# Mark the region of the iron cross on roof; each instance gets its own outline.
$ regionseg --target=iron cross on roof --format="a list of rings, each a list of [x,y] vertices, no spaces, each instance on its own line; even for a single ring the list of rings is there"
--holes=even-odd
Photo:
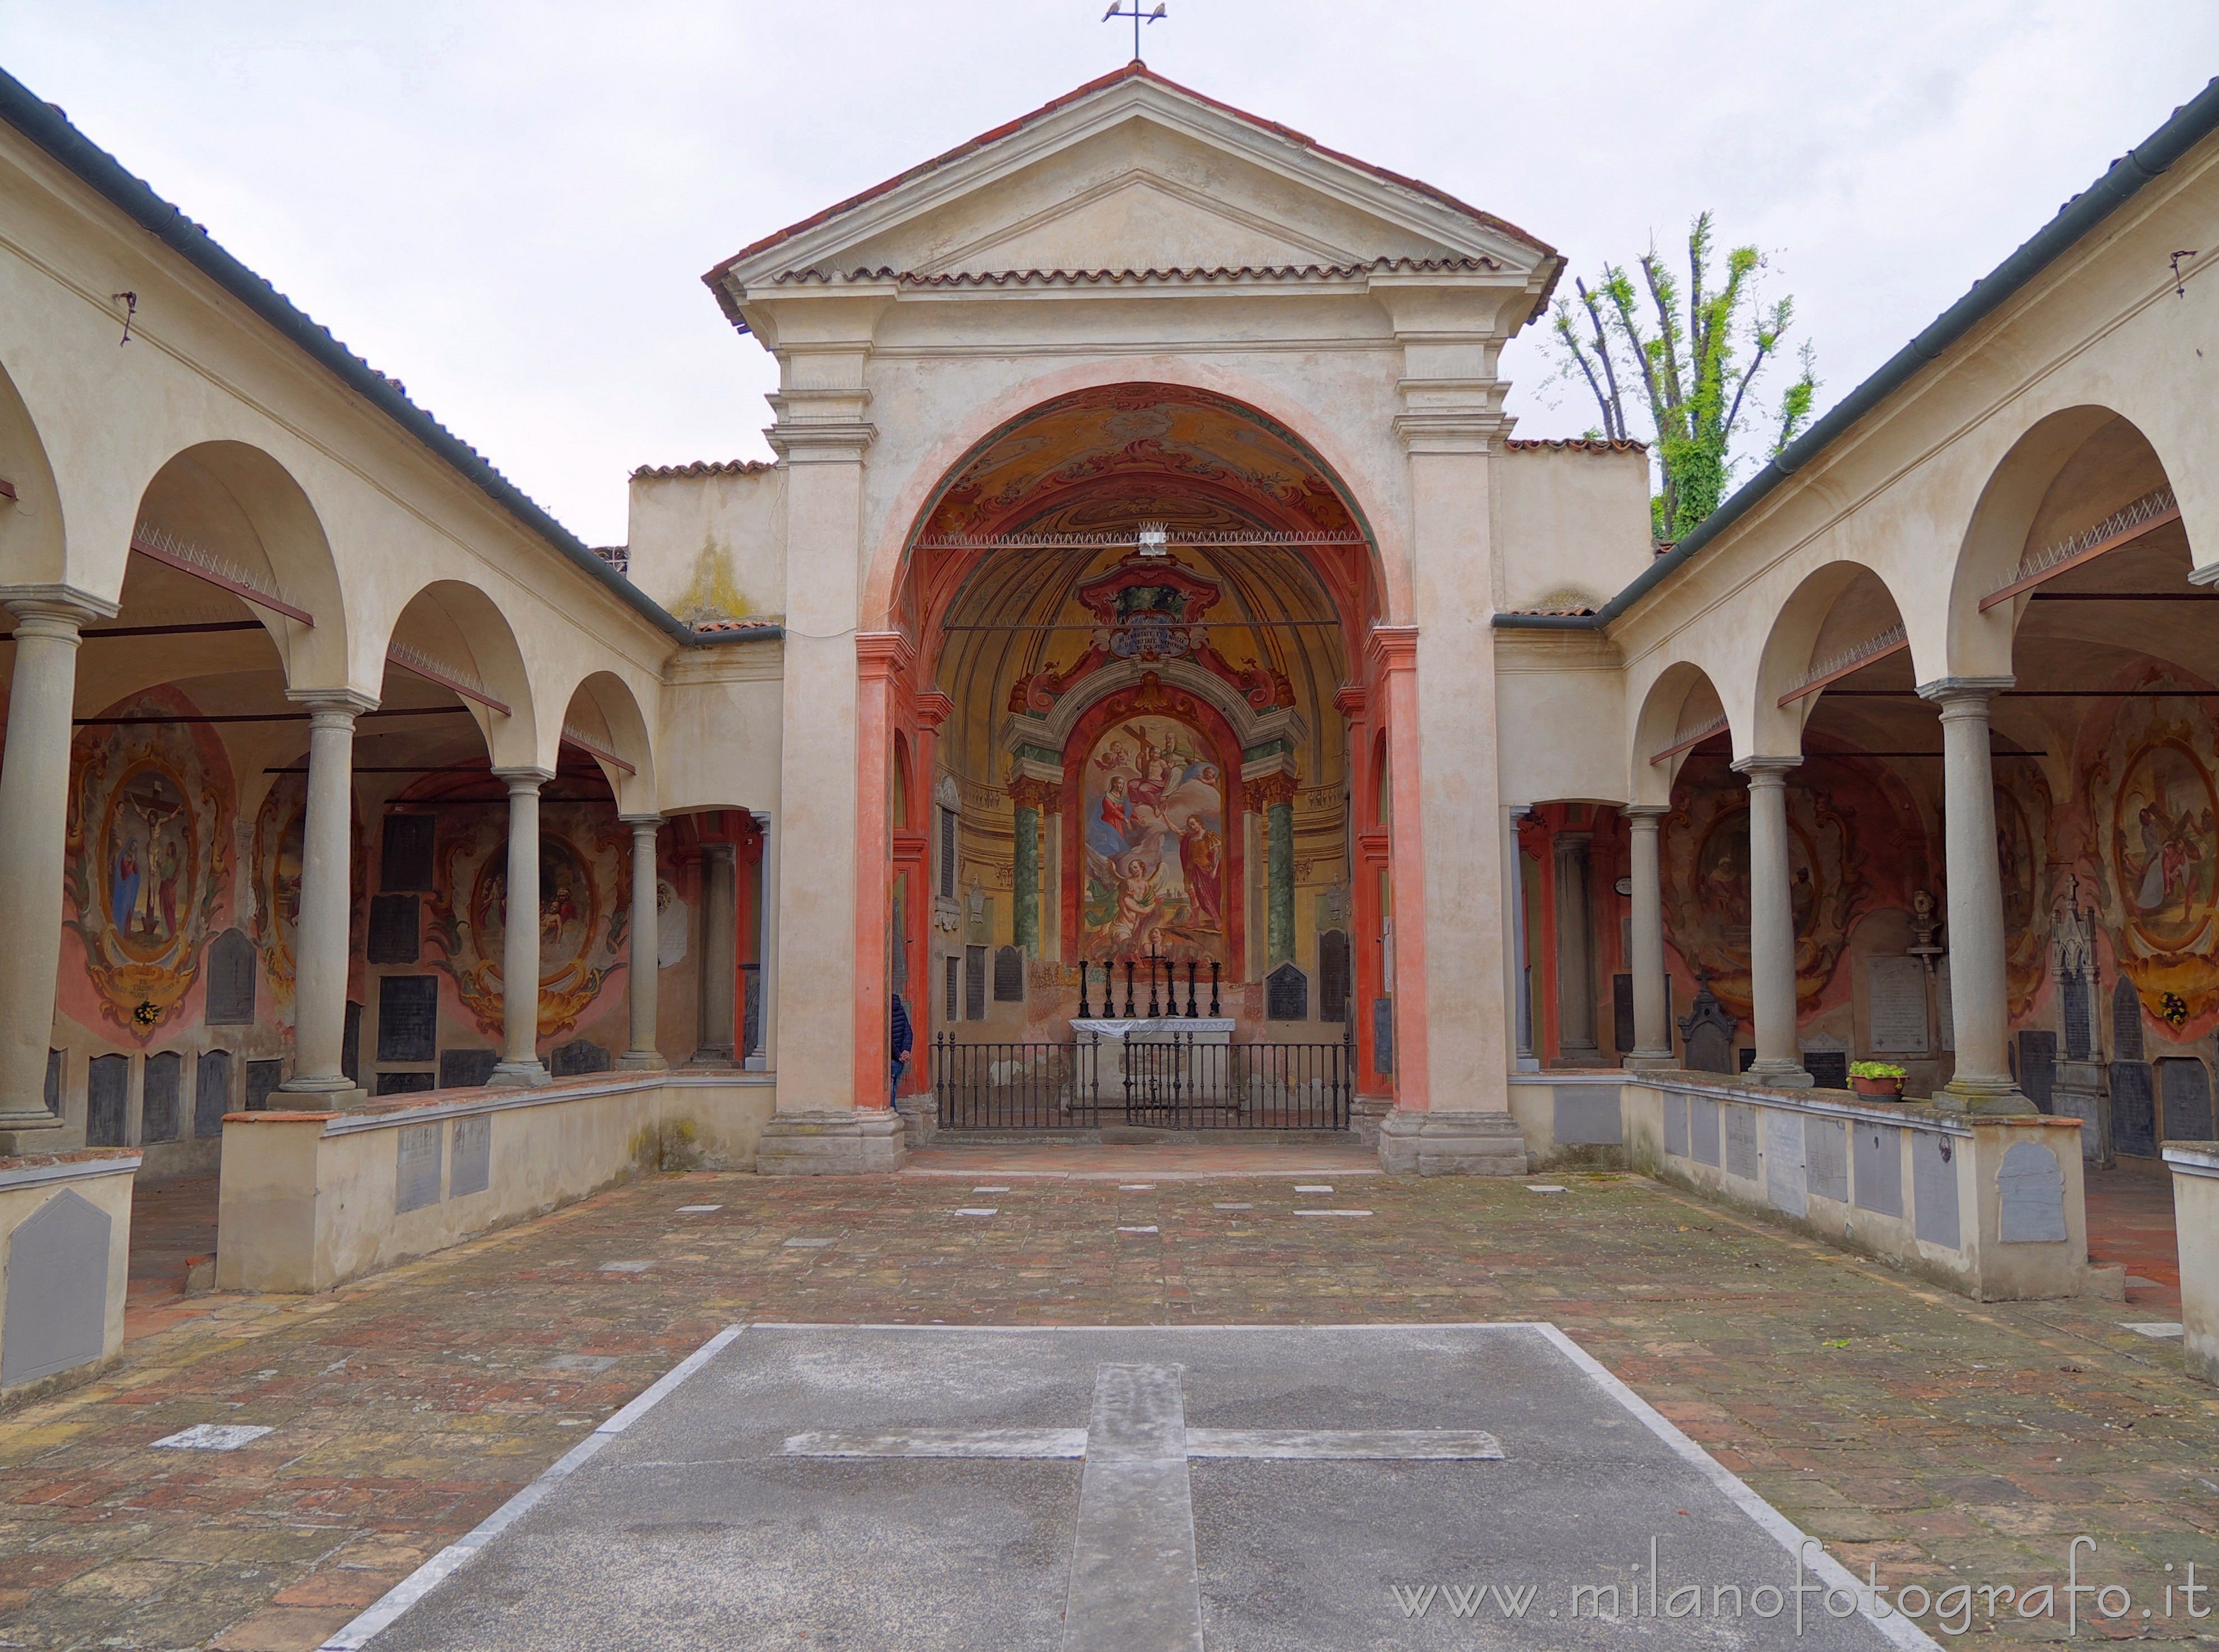
[[[1262,1461],[1502,1461],[1504,1454],[1495,1435],[1479,1431],[1338,1431],[1188,1428],[1184,1423],[1181,1365],[1100,1364],[1087,1428],[913,1429],[894,1433],[807,1432],[786,1439],[784,1456],[848,1458],[1084,1459],[1062,1652],[1200,1652],[1203,1640],[1188,1463],[1192,1457]]]
[[[1104,14],[1102,22],[1128,16],[1134,23],[1134,38],[1133,61],[1141,60],[1141,28],[1144,22],[1151,23],[1165,18],[1165,5],[1159,3],[1151,12],[1143,12],[1141,0],[1133,0],[1129,10],[1122,8],[1114,2]]]

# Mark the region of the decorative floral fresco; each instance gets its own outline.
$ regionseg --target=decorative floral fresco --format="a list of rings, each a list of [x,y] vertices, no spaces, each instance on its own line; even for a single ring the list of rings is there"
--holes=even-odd
[[[64,920],[83,941],[86,968],[102,1015],[143,1046],[175,1014],[199,977],[202,950],[228,887],[232,779],[221,747],[206,725],[165,720],[85,729],[73,743],[65,894],[73,914]],[[104,713],[112,717],[174,719],[198,715],[193,704],[174,688],[162,687],[134,697]]]
[[[277,776],[257,815],[252,845],[252,907],[247,926],[257,945],[277,1004],[283,1008],[294,1003],[306,806],[306,776],[295,773]]]
[[[2199,702],[2150,699],[2123,700],[2105,748],[2086,773],[2099,890],[2118,969],[2132,980],[2148,1013],[2179,1033],[2219,1010],[2219,864],[2215,859],[2215,828],[2219,823],[2219,755],[2210,716]]]
[[[1225,842],[1226,785],[1224,759],[1209,738],[1184,722],[1159,714],[1111,717],[1085,751],[1081,789],[1085,885],[1080,907],[1079,956],[1091,960],[1157,954],[1179,960],[1229,961],[1228,903],[1239,897],[1228,878]]]
[[[614,969],[623,963],[628,919],[630,832],[606,805],[543,804],[537,918],[540,946],[538,1035],[544,1040],[575,1028]],[[452,978],[465,1010],[482,1032],[498,1037],[503,1030],[502,959],[507,912],[506,816],[498,809],[442,821],[434,892],[430,900],[428,939],[440,956],[430,960]]]

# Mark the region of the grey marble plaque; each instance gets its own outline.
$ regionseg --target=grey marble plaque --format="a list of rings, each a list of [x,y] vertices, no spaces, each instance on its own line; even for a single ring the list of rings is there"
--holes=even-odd
[[[2122,977],[2116,984],[2112,997],[2113,1023],[2113,1054],[2116,1060],[2141,1062],[2146,1056],[2142,1009],[2139,995],[2131,979]]]
[[[493,1071],[500,1058],[500,1052],[491,1049],[449,1049],[442,1053],[439,1059],[438,1087],[443,1090],[479,1088],[490,1082]]]
[[[1685,1095],[1669,1093],[1663,1096],[1663,1150],[1669,1155],[1688,1157],[1689,1152],[1688,1099]]]
[[[444,1131],[438,1122],[403,1127],[395,1131],[397,1159],[396,1212],[403,1213],[439,1203],[441,1197],[442,1147]]]
[[[4,1321],[0,1321],[0,1387],[13,1387],[97,1360],[103,1352],[106,1324],[106,1296],[113,1224],[109,1215],[73,1190],[63,1189],[48,1200],[8,1236],[5,1267],[7,1284]]]
[[[63,1111],[62,1094],[66,1052],[50,1048],[46,1069],[43,1097],[48,1112],[58,1118]]]
[[[1337,929],[1327,929],[1320,935],[1318,941],[1319,1017],[1322,1022],[1346,1023],[1350,987],[1350,945],[1346,934]]]
[[[2087,1060],[2091,1053],[2090,1023],[2091,1018],[2089,987],[2085,976],[2077,971],[2059,977],[2059,1015],[2062,1028],[2066,1059]]]
[[[2202,1060],[2191,1056],[2162,1059],[2157,1065],[2163,1109],[2165,1140],[2175,1141],[2203,1141],[2214,1139],[2211,1095],[2208,1070]]]
[[[436,1056],[438,984],[435,976],[387,976],[379,980],[380,1012],[376,1057],[380,1062],[432,1062]]]
[[[1725,1168],[1729,1174],[1746,1179],[1755,1180],[1758,1172],[1756,1109],[1742,1104],[1726,1103],[1725,1107]]]
[[[486,1191],[489,1186],[490,1167],[491,1117],[485,1115],[457,1119],[453,1122],[449,1197]]]
[[[146,1057],[142,1077],[141,1141],[145,1143],[167,1142],[178,1138],[183,1056],[177,1051],[164,1051]]]
[[[127,1118],[130,1059],[123,1054],[106,1054],[93,1058],[89,1065],[86,1146],[117,1147],[126,1145]]]
[[[434,840],[437,816],[393,812],[383,816],[380,861],[380,890],[386,891],[429,892],[433,889]]]
[[[1391,997],[1375,998],[1373,1008],[1374,1071],[1383,1075],[1394,1071],[1394,1025]]]
[[[2149,1063],[2139,1060],[2116,1060],[2110,1065],[2114,1144],[2116,1152],[2132,1156],[2154,1158],[2157,1153],[2154,1072]]]
[[[194,1096],[194,1134],[202,1137],[221,1136],[223,1115],[232,1110],[233,1055],[229,1050],[215,1049],[201,1053],[196,1064]]]
[[[1915,1231],[1919,1239],[1953,1250],[1960,1247],[1959,1189],[1955,1158],[1957,1147],[1966,1145],[1950,1137],[1915,1131],[1911,1133]]]
[[[993,970],[993,999],[998,1003],[1022,1003],[1024,997],[1023,953],[1016,946],[1004,946],[996,950]]]
[[[2059,1036],[2054,1032],[2040,1029],[2024,1029],[2017,1036],[2018,1068],[2017,1076],[2020,1088],[2043,1114],[2052,1112]]]
[[[1851,1125],[1854,1203],[1859,1208],[1878,1214],[1900,1217],[1903,1214],[1901,1148],[1901,1130],[1896,1126]]]
[[[1713,1097],[1691,1096],[1688,1098],[1689,1110],[1690,1157],[1700,1163],[1717,1166],[1720,1164],[1719,1103]]]
[[[1803,1119],[1796,1115],[1768,1109],[1764,1114],[1765,1177],[1768,1202],[1776,1208],[1798,1217],[1806,1215],[1806,1186],[1803,1146]]]
[[[420,956],[420,897],[413,893],[379,894],[371,897],[366,952],[367,961],[372,964],[413,964]]]
[[[1801,1057],[1804,1068],[1811,1076],[1816,1087],[1840,1090],[1849,1089],[1848,1067],[1849,1057],[1847,1051],[1805,1049]]]
[[[1804,1120],[1804,1147],[1808,1196],[1847,1203],[1849,1199],[1848,1163],[1845,1122],[1840,1120],[1806,1116]]]
[[[2067,1238],[2064,1208],[2064,1177],[2054,1153],[2036,1141],[2020,1141],[2007,1150],[1998,1172],[2000,1241],[2004,1243],[2062,1242]]]
[[[216,935],[208,948],[208,975],[205,1022],[209,1026],[252,1025],[256,1018],[260,961],[259,953],[251,938],[235,927]]]
[[[1293,963],[1286,963],[1270,972],[1266,978],[1266,1019],[1273,1021],[1306,1021],[1308,1017],[1308,978]]]
[[[988,947],[979,945],[970,945],[966,947],[964,965],[964,1019],[971,1021],[984,1020],[986,1015],[987,963]]]
[[[577,1040],[559,1046],[550,1053],[550,1067],[552,1075],[558,1078],[586,1075],[612,1070],[612,1061],[611,1053],[604,1047],[586,1040]]]
[[[269,1108],[270,1096],[280,1090],[283,1081],[283,1062],[280,1059],[249,1060],[246,1065],[246,1075],[245,1110],[264,1110]]]
[[[1616,1085],[1599,1090],[1591,1086],[1557,1086],[1553,1096],[1553,1129],[1556,1141],[1562,1146],[1594,1145],[1620,1145],[1623,1140],[1620,1102]]]
[[[1613,1018],[1614,1048],[1621,1053],[1635,1048],[1636,1034],[1632,976],[1629,973],[1617,973],[1612,978]]]
[[[431,1092],[437,1087],[437,1075],[430,1071],[383,1071],[377,1075],[374,1094],[380,1096]]]
[[[1876,1054],[1927,1054],[1930,1049],[1925,965],[1917,958],[1882,956],[1868,959],[1868,1048]]]

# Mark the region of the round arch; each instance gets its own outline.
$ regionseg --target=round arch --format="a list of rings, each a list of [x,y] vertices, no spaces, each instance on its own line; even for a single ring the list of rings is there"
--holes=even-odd
[[[397,668],[451,690],[460,699],[478,726],[494,767],[552,767],[552,749],[543,758],[531,685],[517,638],[497,601],[476,584],[444,579],[423,585],[399,608],[387,635],[387,676]]]
[[[0,477],[14,497],[0,497],[0,581],[9,585],[59,584],[65,579],[65,536],[58,488],[34,420],[3,365],[0,365]]]
[[[1735,749],[1740,750],[1740,731],[1732,729],[1725,704],[1710,674],[1698,664],[1682,660],[1667,666],[1647,688],[1639,713],[1633,721],[1628,792],[1630,803],[1646,805],[1669,805],[1674,781],[1691,747],[1721,732],[1732,737]]]
[[[658,814],[659,793],[651,736],[644,717],[629,684],[617,674],[605,670],[590,673],[572,687],[560,730],[563,741],[594,758],[613,792],[620,816]]]
[[[1901,606],[1880,571],[1862,562],[1847,559],[1826,562],[1805,575],[1775,615],[1759,657],[1749,720],[1750,750],[1770,755],[1798,755],[1803,750],[1803,730],[1824,692],[1819,685],[1837,671],[1845,672],[1909,647]]]

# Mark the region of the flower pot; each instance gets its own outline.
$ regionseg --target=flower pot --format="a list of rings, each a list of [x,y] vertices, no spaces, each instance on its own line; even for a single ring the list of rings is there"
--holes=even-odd
[[[1895,1078],[1854,1077],[1851,1081],[1855,1093],[1863,1097],[1891,1101],[1900,1101],[1903,1080]]]

